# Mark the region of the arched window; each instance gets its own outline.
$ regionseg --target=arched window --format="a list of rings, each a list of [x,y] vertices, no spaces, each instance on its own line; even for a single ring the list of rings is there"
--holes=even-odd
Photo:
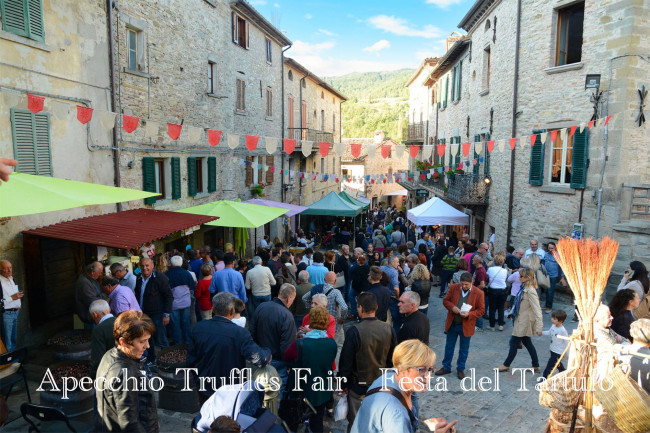
[[[288,75],[288,79],[291,81],[293,81],[293,74],[291,70],[289,70]]]
[[[487,31],[491,28],[491,24],[489,18],[487,21],[486,19],[485,30],[486,31]]]

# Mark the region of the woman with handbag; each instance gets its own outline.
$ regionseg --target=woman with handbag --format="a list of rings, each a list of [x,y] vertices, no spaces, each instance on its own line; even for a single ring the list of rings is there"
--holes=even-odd
[[[499,251],[494,258],[493,265],[487,271],[488,276],[489,302],[489,320],[490,324],[487,329],[494,331],[497,323],[497,312],[498,314],[498,326],[499,331],[503,331],[505,323],[504,314],[505,303],[507,296],[507,287],[506,280],[508,276],[508,270],[503,266],[505,262],[505,253]]]
[[[333,391],[323,391],[315,390],[318,382],[327,383],[333,376],[332,368],[337,352],[337,346],[335,340],[327,337],[326,330],[329,321],[330,315],[327,309],[323,307],[311,308],[309,315],[309,321],[310,331],[306,333],[304,337],[293,342],[284,353],[284,360],[294,368],[305,368],[310,370],[299,370],[301,378],[305,377],[306,381],[292,384],[286,388],[293,390],[285,394],[291,394],[295,392],[298,384],[302,390],[299,397],[287,395],[287,398],[282,401],[280,408],[280,417],[291,426],[291,421],[296,422],[295,416],[288,415],[291,411],[289,406],[293,406],[297,402],[299,407],[302,398],[306,398],[316,411],[309,419],[309,428],[314,433],[324,432],[323,419],[327,403],[332,399]],[[298,409],[296,415],[302,418],[302,409]],[[296,374],[290,374],[290,381],[296,379]],[[290,417],[294,419],[286,419]]]
[[[412,291],[418,293],[420,300],[419,310],[426,315],[428,311],[428,306],[431,288],[430,273],[424,265],[420,263],[415,266],[408,275],[409,286]]]
[[[504,372],[508,371],[512,362],[517,354],[518,346],[520,343],[524,345],[531,356],[532,366],[535,372],[540,372],[538,357],[534,346],[531,339],[534,334],[541,336],[543,328],[543,319],[537,291],[537,283],[534,271],[528,267],[519,271],[519,277],[522,284],[522,288],[519,293],[515,302],[513,316],[515,316],[513,327],[513,333],[509,345],[509,352],[507,357],[503,364],[497,368],[499,372]]]

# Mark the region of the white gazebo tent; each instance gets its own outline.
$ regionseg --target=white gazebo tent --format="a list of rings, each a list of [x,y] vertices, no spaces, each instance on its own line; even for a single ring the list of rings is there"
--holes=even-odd
[[[418,226],[437,225],[469,225],[469,215],[457,210],[439,197],[435,197],[412,209],[407,212],[407,219]]]

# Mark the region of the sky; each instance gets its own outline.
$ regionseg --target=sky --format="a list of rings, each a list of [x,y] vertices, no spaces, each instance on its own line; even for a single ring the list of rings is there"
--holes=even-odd
[[[443,55],[446,49],[445,40],[453,31],[459,31],[457,25],[473,4],[474,0],[249,0],[250,3],[294,43],[285,55],[293,58],[319,76],[336,76],[354,72],[382,71],[416,67],[427,57]]]

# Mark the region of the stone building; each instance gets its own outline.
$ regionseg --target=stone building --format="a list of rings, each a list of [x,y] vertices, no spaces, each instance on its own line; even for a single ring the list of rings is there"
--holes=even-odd
[[[341,120],[342,104],[347,98],[292,58],[285,57],[283,77],[284,85],[284,137],[297,140],[295,151],[289,156],[283,155],[286,161],[284,167],[290,172],[285,177],[286,191],[284,201],[291,204],[308,205],[317,201],[330,192],[339,189],[339,184],[332,180],[314,181],[307,176],[303,179],[297,179],[297,172],[308,172],[340,175],[340,158],[331,145],[327,157],[323,157],[319,152],[318,142],[341,143]],[[302,140],[313,141],[312,153],[306,157],[302,153]],[[291,226],[295,228],[295,216]]]
[[[648,59],[644,48],[650,43],[649,10],[640,2],[615,1],[607,2],[522,0],[520,12],[515,1],[477,0],[458,26],[468,33],[453,45],[432,70],[428,84],[436,95],[429,120],[437,125],[429,134],[436,143],[446,144],[444,161],[431,161],[454,168],[463,163],[464,174],[457,173],[435,184],[429,179],[406,185],[411,188],[426,188],[472,215],[471,235],[484,240],[495,230],[497,249],[503,249],[507,244],[526,246],[530,238],[536,237],[543,243],[570,235],[576,228],[586,237],[611,236],[622,243],[614,272],[621,272],[631,259],[648,262],[650,241],[648,126],[635,124],[639,101],[637,90],[649,81]],[[590,99],[595,89],[586,89],[587,75],[590,81],[597,78],[602,96],[595,105]],[[468,156],[452,157],[451,153],[461,143],[474,143]],[[597,119],[612,115],[612,123],[596,122],[593,128],[579,128],[591,120],[595,109]],[[519,137],[515,149],[510,151],[510,137]],[[487,189],[481,181],[488,175],[492,185]],[[492,154],[486,151],[488,141],[495,141]],[[529,137],[537,133],[533,147]]]
[[[438,58],[426,58],[420,65],[405,86],[409,89],[409,100],[408,127],[403,130],[403,139],[407,145],[414,145],[433,144],[428,141],[429,133],[429,127],[435,127],[429,123],[430,111],[433,109],[432,98],[435,94],[432,88],[426,84],[432,69],[437,63]]]
[[[369,175],[385,175],[408,170],[409,160],[408,150],[401,144],[396,143],[393,139],[384,136],[384,131],[376,131],[374,138],[344,138],[345,152],[341,160],[342,174],[357,178]],[[388,176],[385,184],[382,179],[375,179],[375,183],[349,181],[341,183],[341,189],[356,197],[361,197],[371,200],[371,207],[377,206],[380,202],[402,206],[402,197],[388,195],[404,188]],[[389,157],[384,159],[381,155],[381,146],[387,144],[392,147]],[[362,144],[361,151],[357,158],[352,155],[350,144]],[[374,157],[368,157],[368,145],[377,145]],[[403,152],[401,156],[397,155],[401,151]]]

